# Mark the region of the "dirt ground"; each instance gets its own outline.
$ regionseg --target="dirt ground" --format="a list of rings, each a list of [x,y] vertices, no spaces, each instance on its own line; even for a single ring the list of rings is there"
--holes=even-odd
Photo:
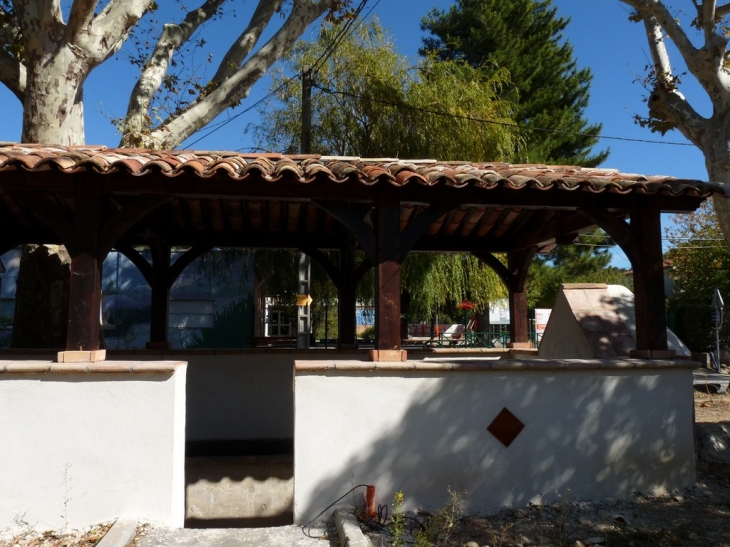
[[[454,519],[448,539],[440,536],[434,544],[440,547],[588,547],[592,545],[650,547],[730,547],[730,466],[705,461],[700,458],[697,471],[697,483],[694,488],[663,497],[637,495],[631,500],[597,503],[573,502],[567,495],[560,503],[505,510],[489,516]],[[101,524],[89,530],[64,533],[24,530],[13,535],[0,531],[0,547],[95,547],[111,525]],[[698,424],[730,424],[730,394],[695,393],[695,419]],[[392,539],[387,530],[375,526],[371,528],[363,527],[373,547],[392,546]],[[407,520],[407,528],[416,529],[415,521]]]

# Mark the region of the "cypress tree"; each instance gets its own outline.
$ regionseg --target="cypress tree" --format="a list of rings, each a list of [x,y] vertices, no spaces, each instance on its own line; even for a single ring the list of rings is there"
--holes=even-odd
[[[592,135],[599,135],[601,124],[589,124],[583,115],[589,99],[589,88],[592,77],[589,68],[578,69],[570,43],[562,38],[569,19],[559,17],[550,0],[456,0],[456,4],[443,11],[433,9],[422,21],[422,29],[432,35],[423,39],[422,54],[450,60],[460,59],[489,73],[505,68],[509,71],[512,84],[509,90],[509,98],[517,103],[516,122],[526,128],[542,128],[550,131],[525,130],[526,148],[519,154],[521,161],[596,166],[607,158],[608,150],[592,155],[592,149],[599,140]]]

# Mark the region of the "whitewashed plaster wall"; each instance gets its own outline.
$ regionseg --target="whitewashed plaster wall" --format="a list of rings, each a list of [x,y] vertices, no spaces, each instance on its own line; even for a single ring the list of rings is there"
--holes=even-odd
[[[571,491],[572,500],[627,496],[634,491],[659,492],[693,485],[695,478],[691,363],[626,360],[600,361],[530,361],[399,363],[296,362],[295,385],[295,522],[306,522],[358,483],[375,484],[378,504],[390,504],[396,491],[404,491],[407,508],[437,509],[449,500],[447,489],[465,493],[466,511],[476,512],[552,499]],[[486,429],[504,407],[524,423],[524,428],[507,448]]]
[[[32,361],[16,362],[0,361],[0,529],[28,525],[38,530],[77,528],[126,516],[181,528],[184,519],[185,395],[186,366],[179,362],[63,364]]]
[[[169,350],[164,352],[142,351],[109,351],[109,355],[121,359],[179,359],[188,362],[187,377],[187,440],[192,441],[269,439],[292,439],[294,434],[293,379],[293,365],[296,360],[319,360],[331,355],[342,361],[368,359],[367,350],[338,353],[333,350],[296,351],[292,350],[228,350],[208,351],[204,350],[182,351]],[[422,352],[420,358],[437,357],[448,352]],[[471,351],[459,355],[478,355],[486,353]],[[489,351],[496,358],[505,354],[502,352]],[[418,353],[412,352],[414,358],[419,358]]]
[[[218,440],[282,439],[292,439],[294,434],[293,381],[293,364],[295,359],[307,358],[308,355],[279,352],[266,353],[244,352],[217,353],[193,352],[179,355],[169,351],[164,357],[177,357],[188,362],[187,377],[187,441]],[[343,359],[362,359],[362,354],[344,355]],[[140,353],[135,358],[152,358]],[[322,358],[313,353],[310,358]]]

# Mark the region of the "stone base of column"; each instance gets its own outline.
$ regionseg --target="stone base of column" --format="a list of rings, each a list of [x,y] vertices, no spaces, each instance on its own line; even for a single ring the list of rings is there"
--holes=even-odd
[[[90,362],[95,362],[104,361],[106,358],[106,349],[99,349],[101,350],[85,351],[62,351],[57,353],[57,363],[63,363]]]
[[[405,362],[407,359],[407,350],[371,350],[369,352],[371,361],[398,362]]]
[[[508,343],[507,344],[507,348],[522,349],[533,348],[533,346],[531,342],[510,342]]]

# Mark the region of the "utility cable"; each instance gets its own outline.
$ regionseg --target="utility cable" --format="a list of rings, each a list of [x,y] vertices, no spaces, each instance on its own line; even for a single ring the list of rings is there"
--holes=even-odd
[[[312,524],[330,509],[338,503],[347,496],[356,490],[356,489],[364,487],[367,488],[368,484],[360,484],[353,487],[340,497],[329,505],[318,514],[312,519],[300,527],[304,535],[310,538],[319,539],[319,536],[314,536],[310,533]],[[307,529],[305,532],[305,528]]]
[[[357,22],[359,27],[361,21],[359,18],[360,14],[369,1],[367,0],[361,0],[360,4],[358,5],[353,14],[343,26],[339,30],[337,34],[327,46],[320,56],[312,65],[310,70],[313,76],[317,73],[319,69],[332,55],[347,36],[350,30],[355,24]],[[372,7],[369,13],[372,11]]]
[[[209,130],[194,141],[188,144],[187,147],[192,147],[196,144],[246,113],[251,111],[259,105],[267,101],[281,90],[290,85],[294,80],[298,79],[299,75],[289,78],[276,88],[254,103],[235,115],[225,120],[209,126]],[[358,17],[368,2],[368,0],[362,0],[356,9],[353,18],[349,20],[337,35],[333,41],[325,50],[315,62],[311,70],[312,74],[332,55],[356,20],[360,24]],[[378,0],[368,13],[371,13],[380,0]]]
[[[599,135],[594,135],[578,132],[535,127],[528,127],[512,122],[502,122],[469,116],[434,110],[422,107],[415,106],[404,102],[398,103],[372,97],[365,97],[352,92],[335,90],[318,85],[313,82],[313,86],[328,94],[342,95],[361,100],[368,100],[388,106],[407,109],[429,114],[476,122],[502,126],[525,131],[535,131],[547,133],[570,135],[594,138],[599,139],[646,143],[653,144],[660,144],[680,146],[696,146],[691,143],[685,143],[673,141],[664,141],[613,136]]]
[[[187,147],[191,147],[193,146],[205,138],[211,135],[226,125],[239,117],[255,108],[262,103],[268,100],[284,88],[290,85],[298,77],[291,77],[285,81],[280,85],[262,98],[235,115],[225,120],[209,126],[210,130],[194,141],[188,144]]]

